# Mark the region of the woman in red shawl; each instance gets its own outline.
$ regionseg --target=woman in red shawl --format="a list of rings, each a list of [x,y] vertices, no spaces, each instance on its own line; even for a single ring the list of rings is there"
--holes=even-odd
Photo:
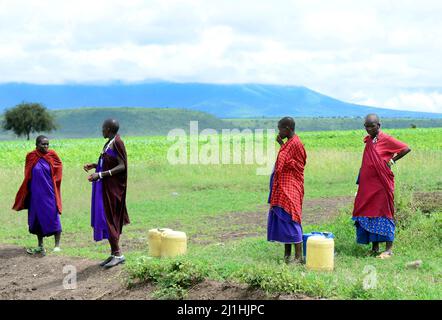
[[[381,125],[379,118],[376,114],[370,114],[365,117],[365,127],[368,134],[364,140],[365,144],[365,148],[358,180],[359,187],[355,200],[353,214],[353,219],[355,223],[358,243],[363,244],[372,243],[372,253],[382,259],[391,257],[393,245],[395,229],[394,214],[394,175],[391,168],[396,162],[411,151],[407,145],[386,134],[380,130]],[[386,242],[386,250],[382,254],[378,255],[380,242]]]
[[[298,263],[302,263],[302,235],[303,235],[301,223],[302,217],[302,206],[304,194],[304,168],[306,164],[307,155],[303,145],[300,139],[295,133],[295,122],[293,118],[289,117],[284,117],[278,123],[278,127],[279,133],[277,137],[277,141],[281,147],[279,151],[273,172],[270,179],[270,191],[268,201],[270,208],[268,216],[267,231],[267,237],[268,241],[284,243],[284,259],[285,263],[293,262]],[[295,255],[294,260],[291,259],[292,245],[295,249]],[[286,143],[282,139],[287,139]]]
[[[55,252],[60,251],[61,224],[60,217],[62,210],[61,195],[62,163],[55,150],[48,150],[49,146],[49,139],[43,135],[36,138],[36,150],[27,154],[25,165],[25,175],[24,180],[17,194],[13,208],[16,212],[28,208],[28,218],[29,232],[36,235],[38,239],[38,247],[26,250],[30,254],[34,254],[38,253],[45,254],[45,250],[43,246],[43,237],[55,235]]]

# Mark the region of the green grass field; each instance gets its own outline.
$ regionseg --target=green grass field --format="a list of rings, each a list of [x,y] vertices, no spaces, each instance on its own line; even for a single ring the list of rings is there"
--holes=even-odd
[[[129,158],[128,210],[132,223],[123,230],[122,247],[128,260],[127,267],[134,279],[151,280],[159,285],[158,297],[171,298],[182,296],[188,284],[206,277],[222,281],[226,279],[243,282],[270,292],[297,293],[316,297],[354,299],[442,299],[441,271],[442,251],[442,208],[438,208],[429,213],[424,213],[412,203],[413,192],[442,192],[442,128],[424,129],[396,129],[385,131],[410,145],[412,152],[397,164],[394,170],[396,177],[396,198],[400,223],[395,244],[395,256],[389,260],[378,260],[364,256],[369,247],[357,245],[351,219],[351,207],[345,208],[337,218],[319,225],[304,225],[304,231],[320,230],[333,232],[336,237],[335,272],[319,273],[306,270],[304,266],[287,266],[282,263],[283,245],[266,242],[266,225],[248,224],[248,231],[256,236],[236,239],[219,239],[219,235],[229,231],[244,230],[244,226],[230,223],[229,217],[250,212],[261,212],[263,216],[267,216],[268,176],[256,175],[256,165],[168,165],[166,155],[171,143],[164,137],[124,137]],[[63,254],[67,255],[101,259],[108,253],[108,243],[93,243],[90,222],[90,201],[91,187],[82,168],[83,163],[96,161],[104,141],[100,138],[51,140],[51,148],[55,149],[64,163],[62,190],[64,212],[62,216],[63,232],[62,238]],[[355,182],[362,156],[364,131],[300,132],[308,154],[305,176],[306,199],[332,198],[338,196],[352,196],[356,190]],[[36,239],[27,232],[27,215],[25,211],[17,213],[11,210],[15,194],[23,178],[24,155],[34,148],[33,142],[16,141],[0,141],[0,243],[9,243],[27,246],[35,245]],[[157,227],[170,227],[187,232],[189,239],[189,254],[182,258],[158,260],[147,258],[147,230]],[[375,267],[377,278],[377,289],[363,290],[363,282],[367,274],[367,266]],[[405,268],[406,262],[423,259],[423,266],[417,270]],[[46,245],[52,245],[52,239],[46,239]]]

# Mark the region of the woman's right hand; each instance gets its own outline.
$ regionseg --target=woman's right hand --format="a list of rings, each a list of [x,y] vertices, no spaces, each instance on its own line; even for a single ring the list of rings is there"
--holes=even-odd
[[[96,164],[90,163],[89,164],[85,164],[83,168],[83,169],[87,172],[92,169],[96,168]]]

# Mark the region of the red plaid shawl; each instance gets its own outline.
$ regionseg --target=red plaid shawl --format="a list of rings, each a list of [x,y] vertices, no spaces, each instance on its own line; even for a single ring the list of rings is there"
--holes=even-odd
[[[292,220],[301,224],[302,214],[302,205],[304,194],[304,169],[307,157],[304,147],[299,137],[295,135],[284,144],[280,148],[276,162],[274,172],[273,184],[270,202],[270,206],[277,206],[281,207],[292,216]]]

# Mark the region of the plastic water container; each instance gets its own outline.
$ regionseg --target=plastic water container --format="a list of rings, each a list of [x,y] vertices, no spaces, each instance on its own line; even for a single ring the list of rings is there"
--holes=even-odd
[[[152,257],[161,257],[161,248],[162,236],[164,232],[168,232],[173,230],[172,229],[164,228],[156,228],[148,231],[148,239],[149,255]]]
[[[303,256],[306,257],[307,247],[307,239],[312,236],[322,236],[326,238],[335,238],[332,232],[311,232],[311,233],[303,234]]]
[[[161,257],[173,257],[186,254],[187,250],[187,237],[184,232],[176,231],[167,231],[162,234],[161,247]]]
[[[307,243],[306,267],[308,270],[323,271],[332,271],[334,268],[334,238],[328,238],[322,235],[313,235],[308,238]]]

